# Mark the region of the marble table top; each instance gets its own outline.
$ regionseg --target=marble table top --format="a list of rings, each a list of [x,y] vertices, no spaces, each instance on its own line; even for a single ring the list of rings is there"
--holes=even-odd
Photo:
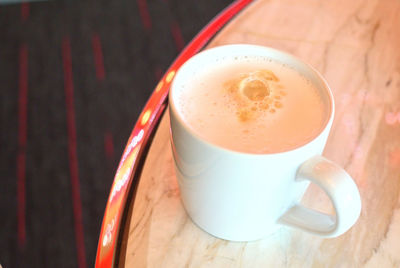
[[[400,164],[400,0],[366,1],[271,0],[254,2],[242,12],[219,33],[209,46],[236,43],[247,43],[269,46],[291,53],[308,62],[321,72],[331,86],[336,102],[336,114],[332,129],[323,155],[345,168],[354,179],[359,188],[363,205],[361,215],[355,226],[342,236],[330,239],[321,238],[296,230],[284,227],[278,232],[259,241],[243,243],[224,241],[211,236],[198,228],[188,217],[182,206],[174,170],[169,138],[169,116],[164,115],[148,153],[141,177],[130,206],[121,241],[121,247],[118,258],[120,267],[400,267]],[[302,202],[317,209],[329,211],[331,207],[328,198],[316,187],[310,186]]]

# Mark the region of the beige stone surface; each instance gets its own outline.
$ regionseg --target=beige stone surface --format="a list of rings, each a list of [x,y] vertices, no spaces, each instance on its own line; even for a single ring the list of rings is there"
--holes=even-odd
[[[308,62],[321,72],[331,86],[336,102],[336,117],[323,155],[343,166],[352,176],[360,189],[363,205],[361,217],[352,229],[338,238],[324,239],[297,230],[286,228],[260,241],[245,243],[229,242],[212,237],[195,226],[187,216],[182,206],[173,166],[173,161],[169,142],[168,115],[163,118],[149,152],[125,228],[119,258],[120,266],[135,267],[400,267],[400,164],[400,0],[364,1],[271,0],[267,1],[256,1],[238,16],[211,42],[210,46],[234,43],[247,43],[265,45],[289,52]],[[302,202],[324,210],[330,210],[330,202],[316,187],[310,187]]]

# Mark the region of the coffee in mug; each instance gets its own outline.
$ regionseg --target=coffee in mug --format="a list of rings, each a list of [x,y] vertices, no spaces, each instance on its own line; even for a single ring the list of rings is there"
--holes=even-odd
[[[325,92],[318,89],[310,80],[303,76],[300,72],[284,63],[261,56],[238,56],[233,58],[225,57],[217,60],[207,68],[201,69],[192,75],[188,81],[179,88],[175,88],[177,111],[189,127],[198,135],[205,140],[215,145],[231,150],[248,153],[275,153],[287,151],[303,145],[316,137],[327,123],[329,118],[329,98]]]
[[[357,186],[349,174],[336,164],[321,156],[334,118],[334,99],[328,85],[321,75],[309,65],[291,55],[271,48],[251,45],[227,45],[206,50],[189,59],[178,71],[172,83],[169,95],[169,109],[171,129],[171,143],[177,180],[179,185],[182,202],[188,214],[195,224],[210,234],[223,239],[237,241],[248,241],[260,239],[284,226],[289,226],[324,237],[334,237],[342,234],[352,227],[360,215],[361,201]],[[324,191],[332,202],[334,212],[329,215],[301,205],[301,199],[310,183],[314,183]]]

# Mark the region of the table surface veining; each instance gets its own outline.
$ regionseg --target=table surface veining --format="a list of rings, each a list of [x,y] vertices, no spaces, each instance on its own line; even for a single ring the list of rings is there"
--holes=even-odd
[[[180,200],[179,191],[175,176],[169,138],[169,119],[167,113],[163,117],[148,154],[134,200],[129,209],[128,220],[125,227],[119,259],[120,266],[133,267],[400,267],[400,42],[400,0],[364,1],[271,0],[267,1],[257,1],[248,7],[223,29],[211,43],[209,47],[225,44],[242,43],[265,45],[291,53],[308,62],[321,72],[328,82],[334,94],[336,105],[335,120],[323,155],[345,168],[355,180],[359,188],[363,205],[361,215],[356,225],[341,237],[325,239],[285,227],[275,234],[259,241],[245,243],[229,242],[212,237],[195,226],[185,213]],[[326,211],[331,210],[329,201],[318,188],[311,186],[303,199],[304,203]]]

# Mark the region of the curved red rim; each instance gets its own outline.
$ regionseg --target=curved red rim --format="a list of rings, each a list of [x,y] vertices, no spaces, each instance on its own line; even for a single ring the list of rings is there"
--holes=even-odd
[[[160,81],[146,104],[133,129],[129,138],[121,159],[111,188],[104,215],[98,244],[95,267],[112,267],[115,262],[115,255],[122,216],[126,206],[128,194],[131,187],[134,176],[138,169],[138,164],[143,156],[143,152],[147,142],[159,120],[160,116],[166,107],[165,102],[166,102],[170,84],[178,68],[187,60],[205,46],[210,39],[228,22],[239,12],[253,0],[237,0],[225,9],[219,14],[207,25],[198,34],[184,49],[169,68]]]

